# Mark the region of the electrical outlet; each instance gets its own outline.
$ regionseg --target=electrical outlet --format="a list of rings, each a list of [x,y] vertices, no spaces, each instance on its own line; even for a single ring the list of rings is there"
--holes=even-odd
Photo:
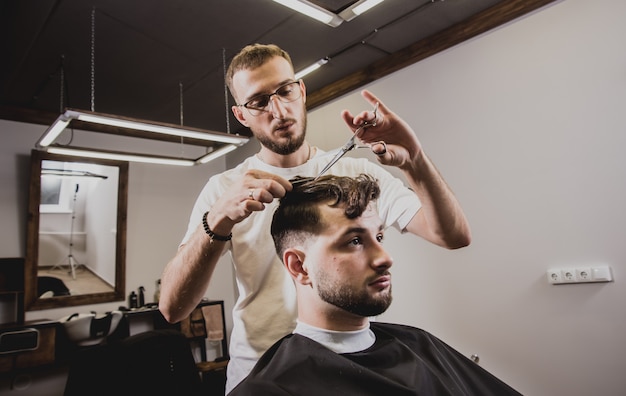
[[[577,283],[578,282],[591,282],[592,280],[592,272],[590,267],[578,267],[580,268],[576,268],[575,273]]]
[[[567,268],[565,269],[561,269],[562,281],[565,283],[574,283],[577,281],[576,277],[576,273],[575,269],[571,268]]]
[[[591,283],[613,282],[613,276],[610,265],[602,265],[600,266],[586,267],[573,267],[548,269],[546,275],[547,273],[548,282],[555,285],[562,284]]]
[[[563,283],[560,269],[555,269],[557,270],[549,270],[547,271],[547,275],[549,283],[554,284]]]

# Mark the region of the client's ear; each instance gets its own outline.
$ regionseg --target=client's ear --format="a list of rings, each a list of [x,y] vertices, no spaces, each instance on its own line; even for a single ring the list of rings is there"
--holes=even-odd
[[[305,253],[300,250],[291,248],[284,251],[283,258],[283,262],[287,270],[295,281],[301,284],[305,285],[310,284],[310,282],[307,269],[304,265]]]

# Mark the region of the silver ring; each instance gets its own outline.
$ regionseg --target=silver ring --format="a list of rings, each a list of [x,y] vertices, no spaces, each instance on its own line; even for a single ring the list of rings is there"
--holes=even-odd
[[[254,199],[254,191],[256,190],[252,189],[249,189],[249,196],[248,194],[249,199],[255,200]]]

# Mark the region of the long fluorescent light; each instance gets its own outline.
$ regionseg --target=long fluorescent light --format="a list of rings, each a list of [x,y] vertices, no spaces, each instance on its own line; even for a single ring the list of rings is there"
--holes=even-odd
[[[57,119],[44,133],[38,142],[37,145],[44,147],[52,144],[61,133],[69,124],[71,120],[62,113]]]
[[[238,147],[232,144],[228,144],[201,157],[195,160],[195,164],[203,164],[207,163],[236,149]]]
[[[326,58],[320,59],[320,60],[313,64],[303,69],[295,74],[295,79],[298,80],[316,70],[327,63],[328,63],[329,59],[328,57]]]
[[[36,144],[37,147],[46,147],[53,143],[65,128],[74,120],[135,130],[195,139],[201,140],[240,145],[245,144],[249,139],[245,137],[218,132],[206,131],[198,129],[174,125],[175,124],[161,124],[139,120],[124,118],[106,114],[82,111],[66,110],[44,133]]]
[[[227,153],[248,142],[249,138],[230,134],[168,124],[149,122],[99,113],[71,110],[66,110],[44,133],[36,144],[36,148],[58,154],[136,162],[184,166],[191,166],[199,164],[204,164]],[[218,148],[198,158],[181,158],[147,154],[102,150],[98,148],[70,147],[53,144],[63,131],[73,120],[104,125],[126,129],[129,137],[137,137],[145,139],[163,140],[155,135],[167,135],[191,139],[188,143],[192,145],[207,147],[213,146],[202,142],[226,143],[224,145],[218,144]],[[132,130],[155,134],[154,138],[146,137],[146,133],[134,136]]]
[[[276,2],[303,14],[319,21],[333,27],[339,26],[344,21],[339,16],[306,0],[273,0]]]
[[[148,163],[166,165],[189,166],[195,165],[195,161],[187,159],[179,159],[171,157],[146,155],[140,154],[126,153],[110,151],[104,151],[73,147],[66,147],[52,146],[45,149],[45,151],[55,154],[76,156],[88,158],[95,158],[135,162]]]
[[[351,6],[345,10],[339,13],[339,16],[346,21],[349,21],[362,14],[366,12],[375,6],[383,2],[385,0],[362,0],[355,3]]]
[[[362,14],[385,0],[361,0],[355,1],[348,7],[338,14],[336,14],[326,9],[319,6],[313,2],[306,0],[273,0],[276,2],[319,21],[324,23],[332,27],[336,27],[345,21],[349,21]]]
[[[189,166],[205,164],[236,149],[238,146],[231,144],[227,144],[196,159],[191,159],[179,158],[156,155],[122,152],[106,150],[107,151],[77,147],[50,146],[43,149],[52,154],[69,155],[90,158],[94,158],[114,160],[136,162],[148,163],[166,165]]]

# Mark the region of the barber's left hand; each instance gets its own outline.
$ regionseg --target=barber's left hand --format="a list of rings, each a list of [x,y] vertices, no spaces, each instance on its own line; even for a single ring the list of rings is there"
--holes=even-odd
[[[413,161],[422,151],[422,146],[412,128],[402,119],[386,107],[384,103],[368,90],[363,90],[361,93],[364,99],[370,103],[373,108],[378,101],[377,120],[373,120],[374,116],[373,111],[364,111],[354,116],[347,110],[342,111],[342,118],[353,132],[364,122],[376,122],[376,126],[367,126],[359,135],[359,139],[363,142],[372,145],[372,150],[375,154],[385,150],[383,145],[377,142],[384,141],[386,145],[386,153],[377,155],[378,160],[382,164],[404,168],[410,167]]]

